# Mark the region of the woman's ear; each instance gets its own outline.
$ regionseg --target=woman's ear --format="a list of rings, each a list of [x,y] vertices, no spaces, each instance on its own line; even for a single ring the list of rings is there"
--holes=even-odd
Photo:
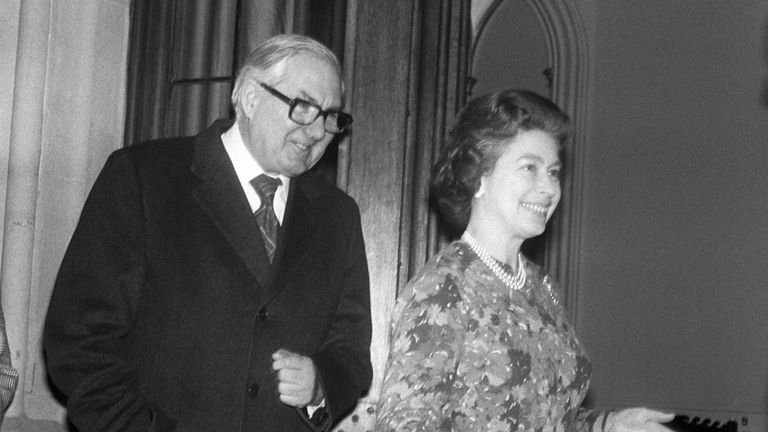
[[[475,199],[479,198],[483,196],[485,192],[485,177],[481,177],[480,181],[480,185],[474,196]]]

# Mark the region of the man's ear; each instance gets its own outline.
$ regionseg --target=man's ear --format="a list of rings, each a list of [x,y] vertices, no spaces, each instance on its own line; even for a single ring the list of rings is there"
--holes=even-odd
[[[241,104],[242,106],[243,114],[248,118],[252,118],[252,117],[258,106],[260,99],[260,95],[259,91],[261,90],[260,86],[253,80],[248,80],[243,83]]]

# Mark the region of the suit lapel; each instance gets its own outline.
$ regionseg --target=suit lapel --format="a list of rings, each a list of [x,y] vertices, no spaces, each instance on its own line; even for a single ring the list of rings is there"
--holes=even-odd
[[[268,301],[276,295],[286,283],[288,278],[305,260],[312,252],[313,238],[318,229],[320,219],[316,207],[306,189],[303,178],[299,177],[291,180],[284,222],[281,228],[281,236],[276,254],[272,273],[267,286],[267,292],[263,302]]]
[[[191,171],[203,181],[192,191],[193,197],[213,221],[259,283],[263,286],[267,284],[270,267],[259,229],[233,167],[221,141],[220,135],[230,127],[232,122],[222,123],[218,122],[195,138],[195,155]]]

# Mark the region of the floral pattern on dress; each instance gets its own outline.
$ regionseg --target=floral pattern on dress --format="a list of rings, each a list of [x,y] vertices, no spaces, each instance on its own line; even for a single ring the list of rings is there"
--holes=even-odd
[[[476,255],[464,241],[455,241],[426,264],[405,288],[395,307],[392,324],[390,354],[387,364],[376,427],[380,431],[589,431],[600,414],[578,409],[589,387],[591,363],[557,301],[557,288],[548,276],[535,264],[525,261],[527,283],[520,290],[511,292]]]

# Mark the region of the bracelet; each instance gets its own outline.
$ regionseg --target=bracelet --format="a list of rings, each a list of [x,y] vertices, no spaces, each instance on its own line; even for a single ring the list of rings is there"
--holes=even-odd
[[[601,425],[601,432],[606,432],[605,429],[607,422],[607,420],[610,414],[610,411],[606,411],[603,417]]]

